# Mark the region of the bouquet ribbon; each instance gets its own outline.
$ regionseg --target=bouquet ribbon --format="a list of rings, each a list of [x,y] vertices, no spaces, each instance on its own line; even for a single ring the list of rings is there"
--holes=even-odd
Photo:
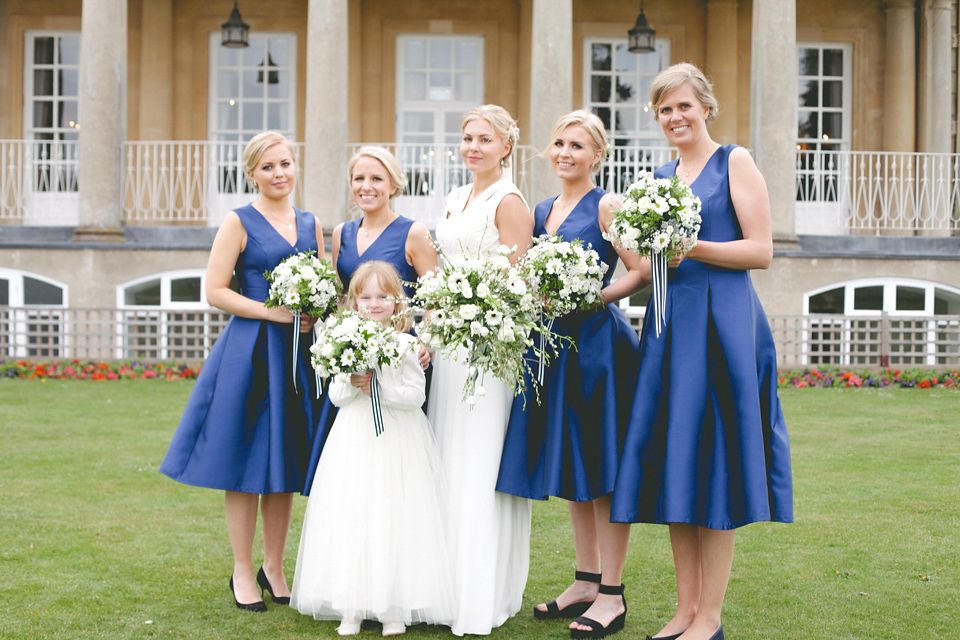
[[[543,384],[545,372],[545,355],[544,351],[546,344],[546,339],[542,332],[540,335],[540,349],[538,369],[538,375],[537,379],[540,386],[544,385]],[[553,324],[554,326],[555,317],[550,317],[546,324],[546,329],[547,333],[552,332]]]
[[[665,312],[667,281],[667,260],[664,252],[652,252],[651,256],[652,276],[652,296],[656,336],[659,337],[662,328],[665,322]]]
[[[370,393],[376,436],[382,435],[384,429],[381,405],[380,402],[380,386],[376,369],[373,368],[370,383]]]
[[[301,316],[301,312],[297,310],[293,312],[294,323],[293,340],[292,365],[292,372],[294,391],[297,392],[297,369],[299,349],[299,341],[300,333],[299,329]]]

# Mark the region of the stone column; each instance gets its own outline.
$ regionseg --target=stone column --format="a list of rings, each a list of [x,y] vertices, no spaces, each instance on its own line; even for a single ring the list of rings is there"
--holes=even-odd
[[[172,88],[174,83],[173,76],[173,0],[142,0],[142,17],[140,33],[140,85],[139,122],[140,140],[171,140],[173,136],[173,107]]]
[[[765,179],[770,198],[773,238],[776,248],[788,248],[797,244],[795,229],[797,102],[796,0],[754,0],[752,18],[750,144],[758,166]]]
[[[738,107],[740,100],[738,89],[738,0],[708,0],[707,9],[707,28],[706,49],[707,71],[714,84],[715,94],[719,103],[720,115],[711,126],[711,137],[721,144],[738,143]]]
[[[83,0],[81,26],[79,169],[79,225],[75,230],[73,241],[123,241],[122,223],[123,209],[122,181],[123,177],[122,145],[126,137],[127,5],[127,0]]]
[[[925,112],[928,119],[925,128],[926,132],[923,151],[934,153],[948,153],[952,151],[950,138],[952,110],[951,92],[952,88],[951,64],[952,50],[951,0],[931,0],[928,5],[926,30],[928,42],[926,67],[929,79],[922,99],[926,106]]]
[[[345,220],[347,209],[346,197],[347,193],[346,165],[347,157],[348,85],[348,17],[347,0],[309,0],[307,24],[305,123],[305,151],[299,178],[304,182],[305,208],[316,215],[328,235],[337,223]]]
[[[572,110],[573,91],[572,82],[573,31],[572,14],[572,0],[533,0],[530,115],[526,125],[529,130],[528,139],[538,153],[548,147],[554,125],[559,118]],[[560,191],[559,181],[546,162],[538,161],[531,168],[531,194],[524,194],[530,198],[530,206]]]
[[[886,0],[886,11],[884,101],[883,118],[883,142],[885,151],[912,152],[916,150],[916,66],[914,0]]]

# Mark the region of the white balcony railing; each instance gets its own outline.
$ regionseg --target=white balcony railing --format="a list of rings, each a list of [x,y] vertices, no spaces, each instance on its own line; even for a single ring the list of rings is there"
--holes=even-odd
[[[796,232],[800,234],[831,235],[864,234],[881,235],[952,235],[960,231],[960,154],[949,154],[798,150],[796,158]]]
[[[796,231],[800,234],[827,235],[957,235],[960,231],[960,154],[937,154],[798,150],[796,158]],[[243,143],[194,141],[129,142],[123,145],[124,223],[131,225],[218,225],[223,213],[252,199],[241,162]],[[78,225],[78,144],[64,141],[0,140],[0,225]],[[470,180],[456,145],[388,144],[409,179],[408,191],[393,204],[398,211],[434,227],[448,192]],[[652,170],[672,158],[674,151],[665,147],[617,147],[596,179],[609,192],[622,192],[640,169]],[[545,162],[532,147],[518,146],[511,170],[515,181],[523,194],[531,196],[534,163]],[[303,206],[303,183],[301,179],[293,196],[295,206]],[[295,145],[298,162],[304,157],[302,143]],[[360,145],[351,144],[347,151],[352,154]]]

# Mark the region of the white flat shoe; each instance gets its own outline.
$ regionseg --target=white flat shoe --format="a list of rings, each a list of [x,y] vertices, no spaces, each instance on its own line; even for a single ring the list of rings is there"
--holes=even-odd
[[[356,619],[343,619],[340,625],[337,629],[339,636],[357,635],[360,631],[361,625],[361,621]]]
[[[394,636],[404,634],[406,629],[404,622],[389,622],[383,624],[382,635],[385,636]]]

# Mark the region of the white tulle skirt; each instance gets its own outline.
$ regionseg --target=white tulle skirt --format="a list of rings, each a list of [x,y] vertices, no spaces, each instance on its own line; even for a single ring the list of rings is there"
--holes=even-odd
[[[451,624],[455,614],[454,590],[445,535],[445,490],[438,448],[431,428],[421,410],[384,409],[385,432],[376,437],[368,397],[342,406],[325,444],[306,508],[290,605],[317,619],[354,618],[387,622]]]
[[[461,399],[468,368],[461,363],[438,355],[435,362],[428,404],[428,415],[436,433],[448,486],[448,515],[447,538],[451,553],[456,595],[456,616],[451,627],[454,634],[488,634],[519,611],[528,574],[531,504],[529,500],[499,493],[495,489],[509,414],[513,399],[513,390],[487,372],[481,383],[486,392],[471,410]]]

